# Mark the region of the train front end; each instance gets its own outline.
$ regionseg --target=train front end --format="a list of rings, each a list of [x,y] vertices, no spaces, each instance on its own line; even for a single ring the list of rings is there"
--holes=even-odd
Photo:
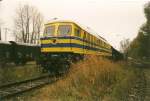
[[[45,25],[45,28],[44,35],[41,39],[41,52],[46,54],[49,53],[54,53],[67,52],[71,52],[70,41],[71,41],[70,37],[72,33],[72,25],[71,23],[63,22],[55,22],[53,23],[49,23]]]
[[[60,67],[60,65],[64,64],[68,64],[69,58],[72,52],[71,49],[71,38],[70,38],[72,34],[72,23],[66,22],[55,22],[51,23],[45,24],[45,28],[43,36],[41,39],[41,51],[43,60],[42,65],[42,66],[48,70],[50,69],[55,70],[62,70],[58,67]],[[53,66],[54,68],[51,67]],[[61,67],[62,69],[62,66]]]

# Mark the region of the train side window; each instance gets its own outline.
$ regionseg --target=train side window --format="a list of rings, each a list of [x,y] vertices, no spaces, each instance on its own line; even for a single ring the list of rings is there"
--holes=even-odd
[[[92,36],[92,42],[94,46],[95,41],[94,36]]]
[[[95,44],[99,45],[99,40],[97,38],[97,43]]]
[[[70,35],[71,33],[71,25],[60,25],[58,28],[58,34],[61,35]]]
[[[101,46],[103,46],[103,42],[101,40]]]
[[[89,38],[88,36],[89,36],[87,32],[86,34],[86,39],[88,42]]]
[[[93,48],[95,45],[95,41],[96,41],[94,37],[93,38]]]
[[[101,46],[101,40],[99,40],[99,46]]]
[[[90,44],[92,48],[92,36],[90,34]]]
[[[87,38],[89,39],[87,39],[89,43],[90,41],[90,36],[88,32],[87,36],[88,34]]]
[[[106,44],[105,43],[104,41],[104,48]]]
[[[75,29],[75,36],[81,37],[81,30],[76,28]]]
[[[102,46],[104,46],[104,42],[102,40]]]
[[[47,37],[48,36],[54,35],[55,31],[55,26],[49,26],[45,28],[44,33]]]
[[[94,36],[95,42],[96,46],[98,43],[98,39],[95,37]]]
[[[98,40],[98,45],[97,43],[98,47],[100,44],[100,40]]]
[[[92,36],[92,45],[94,48],[94,36]]]
[[[83,39],[85,40],[86,38],[86,32],[84,31]]]
[[[89,47],[91,44],[90,45],[91,42],[90,35],[88,33],[88,35]]]
[[[91,44],[91,36],[89,34],[89,41]]]
[[[93,36],[91,34],[90,38],[91,42],[91,48],[93,45]]]

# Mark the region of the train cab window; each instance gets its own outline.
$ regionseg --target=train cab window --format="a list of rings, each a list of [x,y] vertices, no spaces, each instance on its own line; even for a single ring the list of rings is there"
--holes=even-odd
[[[70,35],[71,33],[71,25],[60,25],[58,28],[58,35]]]
[[[49,36],[54,35],[55,31],[55,26],[49,26],[45,28],[44,34],[47,36]]]
[[[75,29],[75,36],[81,37],[81,30],[76,28]]]

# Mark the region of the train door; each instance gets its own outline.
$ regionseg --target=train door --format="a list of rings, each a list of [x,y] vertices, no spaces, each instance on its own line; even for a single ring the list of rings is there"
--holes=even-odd
[[[83,54],[86,54],[86,38],[87,36],[85,31],[84,30],[83,39]]]
[[[84,45],[85,47],[84,42],[84,31],[82,29],[78,29],[80,30],[79,33],[81,34],[79,34],[81,45],[81,49],[80,47],[81,54],[84,54]]]

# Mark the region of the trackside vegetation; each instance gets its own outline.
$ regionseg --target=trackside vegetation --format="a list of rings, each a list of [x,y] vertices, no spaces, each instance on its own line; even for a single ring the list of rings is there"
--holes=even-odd
[[[141,27],[139,30],[137,37],[132,41],[128,50],[128,55],[134,58],[143,59],[146,61],[150,61],[150,26],[149,28],[150,24],[150,2],[149,2],[145,4],[144,7],[144,11],[146,19],[146,21]]]
[[[140,68],[127,68],[130,66],[124,65],[127,63],[121,62],[115,63],[112,61],[94,56],[90,56],[92,57],[87,57],[86,59],[81,61],[76,64],[73,64],[71,68],[69,73],[62,79],[57,82],[35,91],[24,95],[17,98],[15,100],[36,101],[47,101],[130,101],[137,98],[133,96],[134,92],[133,88],[138,85],[137,84],[138,78],[142,77],[144,77],[139,75],[142,71],[138,69]],[[142,92],[143,94],[137,96],[142,96],[147,92]],[[140,80],[143,82],[141,78]]]
[[[0,86],[3,85],[7,84],[21,81],[29,79],[38,77],[43,74],[42,72],[42,68],[40,68],[34,64],[36,63],[34,62],[29,62],[31,63],[26,63],[28,64],[23,66],[21,65],[16,66],[12,64],[8,64],[11,66],[1,67],[0,68]]]

